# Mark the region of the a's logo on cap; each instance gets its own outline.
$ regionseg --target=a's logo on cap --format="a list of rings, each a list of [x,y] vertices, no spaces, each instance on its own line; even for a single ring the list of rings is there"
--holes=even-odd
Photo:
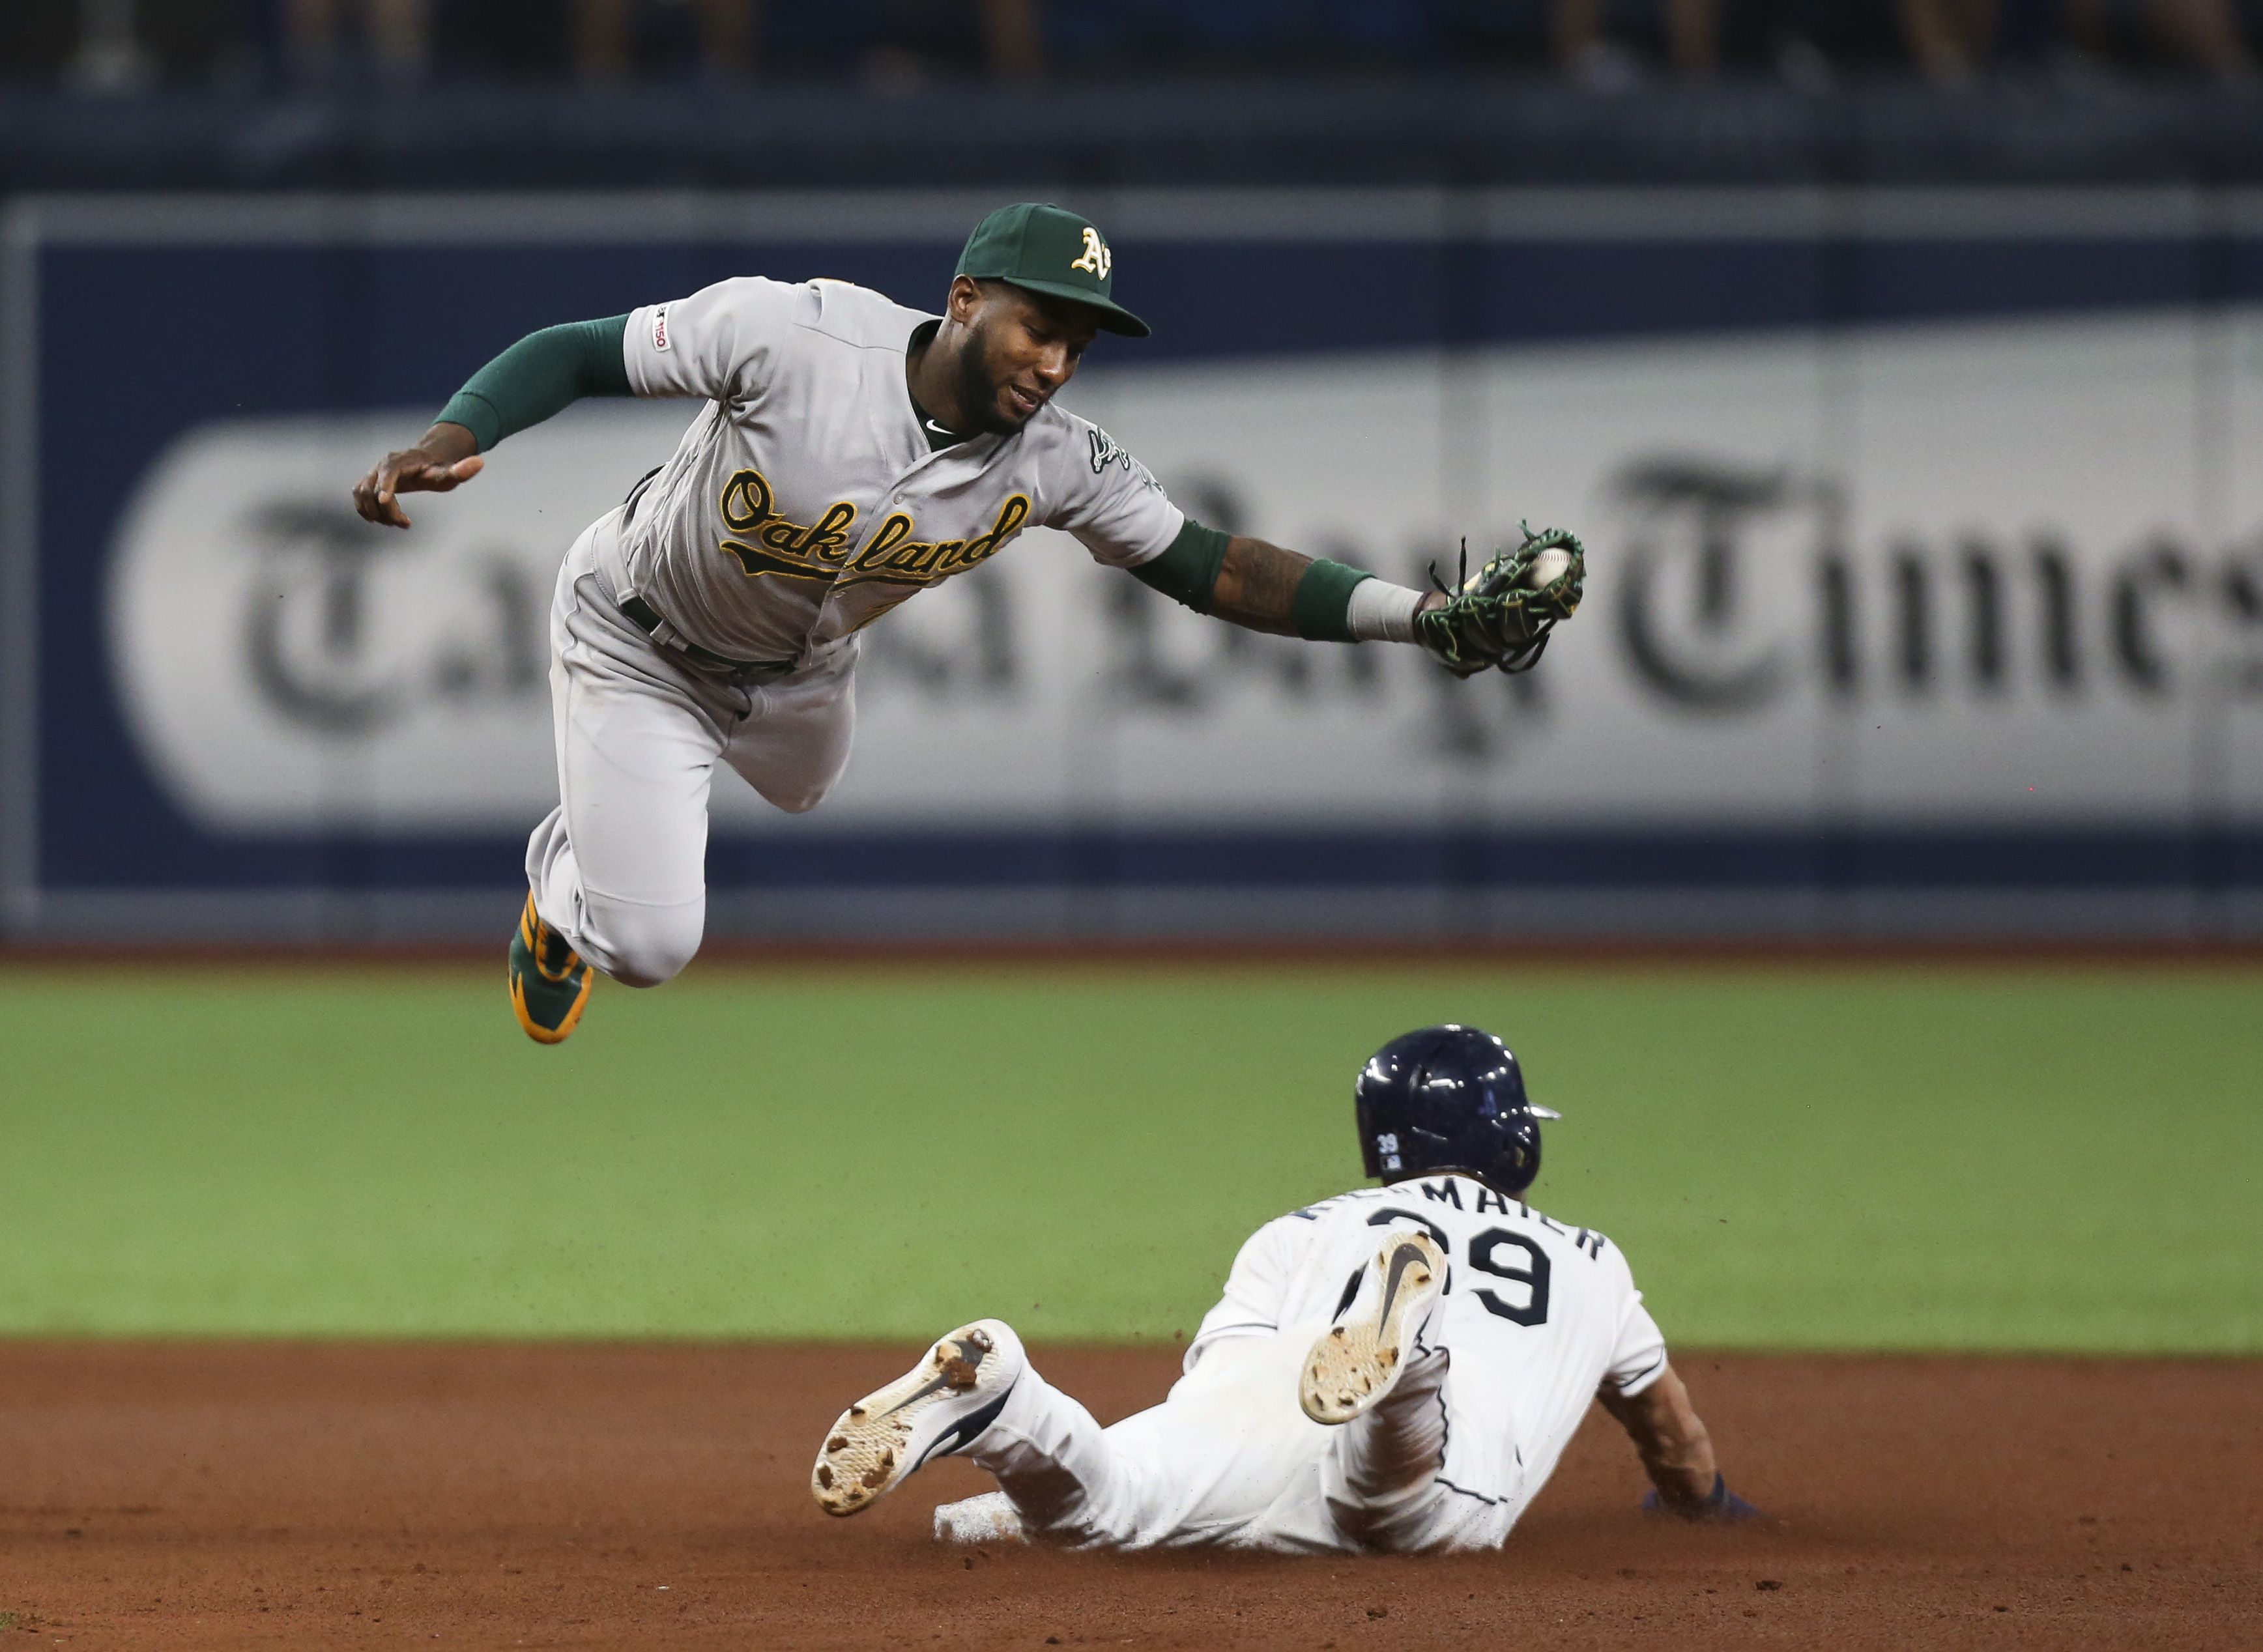
[[[1109,279],[1112,266],[1112,255],[1095,228],[1087,225],[1083,230],[1083,253],[1070,264],[1071,269],[1088,271],[1102,280]]]

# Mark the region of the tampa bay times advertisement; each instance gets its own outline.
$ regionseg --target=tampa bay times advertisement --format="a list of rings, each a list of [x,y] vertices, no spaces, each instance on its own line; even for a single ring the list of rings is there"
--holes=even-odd
[[[1063,535],[1029,531],[982,568],[899,608],[864,637],[857,757],[820,817],[788,825],[727,779],[714,792],[718,827],[734,833],[912,826],[1427,823],[1477,810],[1491,824],[2185,826],[2199,811],[2233,819],[2263,812],[2263,476],[2231,456],[2263,433],[2263,317],[2165,312],[1636,341],[1138,365],[1123,351],[1067,392],[1199,518],[1419,584],[1510,538],[1521,519],[1579,529],[1592,553],[1588,604],[1535,675],[1454,683],[1410,649],[1298,646],[1201,621],[1092,561]],[[555,567],[571,538],[671,449],[690,407],[605,402],[512,439],[472,487],[416,502],[414,533],[380,536],[354,521],[345,489],[374,455],[414,438],[430,408],[208,420],[182,433],[134,483],[108,557],[104,602],[113,684],[137,750],[175,807],[218,835],[351,826],[376,833],[524,831],[553,799],[546,631]]]

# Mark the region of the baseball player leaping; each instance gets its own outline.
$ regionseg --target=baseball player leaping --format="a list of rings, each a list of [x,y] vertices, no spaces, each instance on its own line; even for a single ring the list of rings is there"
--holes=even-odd
[[[719,758],[783,811],[813,809],[839,780],[851,745],[858,629],[920,591],[979,566],[1031,524],[1066,529],[1095,555],[1192,608],[1253,629],[1317,639],[1416,641],[1458,674],[1528,667],[1581,595],[1584,559],[1570,535],[1530,535],[1452,588],[1423,593],[1191,521],[1104,431],[1052,404],[1098,330],[1143,337],[1148,328],[1112,298],[1112,249],[1088,220],[1050,205],[1018,204],[990,214],[969,239],[939,317],[836,280],[728,279],[681,299],[531,334],[476,373],[413,449],[387,455],[354,489],[358,512],[371,522],[408,528],[400,494],[452,489],[476,475],[495,444],[589,395],[704,398],[674,457],[580,536],[566,555],[553,602],[551,676],[560,801],[529,841],[529,895],[508,954],[510,998],[524,1030],[543,1043],[568,1037],[587,1003],[594,969],[634,986],[666,982],[695,955],[704,930],[707,794]]]
[[[1599,1232],[1560,1225],[1522,1201],[1540,1159],[1539,1119],[1558,1116],[1529,1103],[1516,1059],[1497,1037],[1448,1025],[1399,1037],[1365,1064],[1355,1100],[1367,1173],[1385,1180],[1275,1219],[1246,1242],[1166,1401],[1106,1429],[1035,1371],[1010,1326],[986,1318],[949,1333],[905,1376],[849,1408],[825,1439],[813,1472],[813,1495],[831,1514],[860,1512],[935,1456],[961,1453],[996,1476],[1002,1490],[936,1510],[937,1537],[964,1541],[1023,1538],[1095,1547],[1221,1545],[1287,1552],[1430,1551],[1498,1547],[1546,1481],[1594,1397],[1626,1429],[1655,1487],[1645,1506],[1698,1519],[1740,1519],[1754,1511],[1726,1489],[1710,1443],[1619,1252]]]

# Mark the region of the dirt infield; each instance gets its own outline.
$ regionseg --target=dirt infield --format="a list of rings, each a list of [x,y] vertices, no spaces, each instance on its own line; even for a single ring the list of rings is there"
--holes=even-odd
[[[978,1647],[1117,1644],[1196,1648],[1929,1646],[2211,1647],[2263,1644],[2263,1371],[2257,1364],[1684,1356],[1681,1364],[1739,1486],[1772,1517],[1756,1530],[1695,1531],[1637,1516],[1640,1474],[1605,1420],[1594,1417],[1503,1555],[1443,1561],[1290,1561],[1217,1555],[1112,1557],[931,1545],[929,1509],[986,1482],[963,1464],[942,1464],[867,1517],[835,1523],[814,1510],[803,1481],[820,1432],[844,1401],[904,1367],[906,1348],[0,1344],[0,1620],[9,1646]],[[1046,1373],[1110,1418],[1160,1396],[1175,1351],[1039,1350]]]

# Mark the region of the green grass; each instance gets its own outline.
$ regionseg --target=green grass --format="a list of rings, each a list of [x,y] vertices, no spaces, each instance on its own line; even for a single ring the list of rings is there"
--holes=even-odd
[[[2263,1352],[2263,972],[1793,968],[1506,970],[842,969],[705,971],[648,994],[603,985],[574,1042],[546,1051],[515,1030],[493,971],[0,970],[0,1332],[922,1337],[962,1317],[996,1311],[1039,1338],[1167,1338],[1196,1324],[1243,1236],[1280,1210],[1358,1182],[1348,1089],[1361,1058],[1390,1035],[1435,1019],[1464,1018],[1509,1034],[1540,1100],[1562,1107],[1535,1201],[1622,1244],[1671,1338],[1719,1346]]]

